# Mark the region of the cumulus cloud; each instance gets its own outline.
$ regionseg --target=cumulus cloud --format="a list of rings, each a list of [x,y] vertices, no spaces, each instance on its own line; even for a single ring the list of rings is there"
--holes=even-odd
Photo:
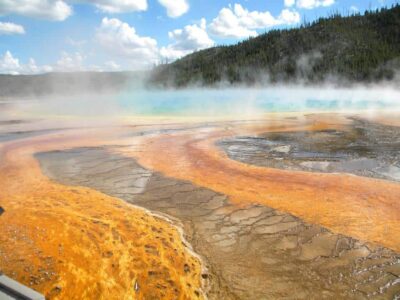
[[[6,51],[4,55],[0,57],[0,74],[10,74],[14,75],[25,74],[37,74],[46,73],[54,71],[59,72],[71,72],[94,71],[102,72],[105,71],[117,71],[122,69],[120,65],[113,61],[107,61],[101,65],[89,65],[85,63],[86,57],[78,52],[72,53],[64,52],[66,51],[61,52],[59,59],[54,63],[50,65],[38,65],[34,59],[30,58],[27,63],[21,63],[19,59],[13,56],[10,51]]]
[[[22,68],[21,72],[25,74],[33,74],[44,73],[53,71],[53,67],[48,65],[46,65],[38,66],[33,58],[30,58],[28,64],[22,66]]]
[[[287,7],[293,7],[291,6],[295,5],[296,0],[284,0],[284,5]]]
[[[54,70],[58,71],[67,72],[78,71],[82,71],[84,70],[83,63],[84,57],[78,52],[71,54],[62,51],[60,59],[56,62]]]
[[[189,9],[189,5],[187,1],[188,0],[158,0],[159,3],[167,9],[167,15],[172,18],[176,18],[186,13]]]
[[[21,67],[18,59],[14,58],[10,51],[6,51],[6,53],[2,56],[4,57],[0,57],[0,70],[2,73],[11,74],[18,74],[20,70]]]
[[[146,11],[148,7],[147,0],[82,0],[79,2],[85,3],[89,3],[93,4],[100,10],[104,12],[111,13],[124,13],[138,11]]]
[[[124,13],[138,11],[145,11],[148,7],[147,0],[0,0],[0,15],[15,14],[35,18],[56,21],[63,21],[73,14],[73,10],[70,4],[75,3],[84,3],[93,5],[102,12],[111,13]]]
[[[296,4],[298,6],[296,7],[307,9],[313,9],[319,7],[327,7],[332,5],[335,4],[335,0],[297,0]]]
[[[240,4],[236,4],[232,7],[224,8],[220,11],[218,16],[213,20],[209,27],[210,31],[212,34],[222,38],[242,38],[257,35],[257,29],[261,29],[281,25],[290,25],[298,23],[300,20],[300,16],[298,12],[287,9],[284,9],[278,17],[274,17],[269,11],[262,12],[256,11],[251,12],[244,8]]]
[[[18,58],[15,58],[10,51],[6,51],[4,55],[0,59],[0,73],[5,74],[10,74],[14,75],[23,74],[33,74],[52,71],[52,67],[48,66],[43,66],[39,67],[33,58],[30,58],[28,64],[21,64]]]
[[[56,21],[62,21],[69,17],[72,13],[72,7],[68,5],[65,1],[59,0],[1,0],[0,7],[0,15],[14,14],[42,19],[46,19]]]
[[[97,30],[96,37],[97,42],[109,53],[129,60],[134,67],[147,65],[158,62],[158,53],[157,42],[155,39],[148,37],[142,37],[137,34],[134,28],[130,26],[130,25],[115,18],[103,18],[100,26]]]
[[[178,29],[171,32],[169,32],[169,38],[174,41],[174,42],[166,47],[162,47],[160,50],[160,55],[164,58],[168,59],[173,60],[177,59],[195,51],[203,49],[210,47],[214,45],[214,41],[209,37],[206,31],[206,20],[203,18],[200,23],[200,25],[195,24],[186,26],[182,29]]]
[[[291,25],[296,24],[300,22],[300,16],[298,12],[287,9],[283,9],[277,20],[278,21],[278,25],[286,24],[287,25]]]
[[[20,25],[12,23],[6,22],[0,22],[0,35],[7,35],[20,34],[24,34],[25,32],[24,27]]]
[[[116,18],[104,18],[100,26],[97,30],[96,39],[103,49],[115,59],[127,61],[127,68],[134,67],[146,67],[159,62],[160,59],[174,60],[188,54],[214,45],[214,41],[208,36],[206,29],[206,20],[202,19],[200,23],[186,26],[182,29],[177,29],[168,33],[172,43],[167,46],[159,48],[155,39],[148,37],[139,36],[136,32],[134,27]],[[113,70],[121,69],[121,67],[112,61],[107,64],[107,68]]]

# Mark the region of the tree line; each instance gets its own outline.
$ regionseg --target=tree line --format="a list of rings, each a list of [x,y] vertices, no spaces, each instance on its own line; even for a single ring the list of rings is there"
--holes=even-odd
[[[393,80],[400,69],[400,3],[391,7],[349,16],[343,16],[336,14],[302,25],[298,28],[274,30],[231,46],[219,46],[196,52],[171,63],[155,67],[151,74],[149,81],[150,85],[161,86],[185,87],[192,84],[210,86],[225,82],[232,84],[252,84],[301,81],[307,83],[315,83],[335,78],[343,82],[372,82],[384,80]]]

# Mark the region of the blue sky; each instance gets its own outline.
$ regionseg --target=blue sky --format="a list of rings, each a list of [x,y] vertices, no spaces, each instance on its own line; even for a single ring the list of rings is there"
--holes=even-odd
[[[309,21],[336,12],[344,14],[387,6],[400,2],[395,0],[241,0],[234,1],[222,0],[207,1],[192,0],[0,0],[0,73],[39,73],[51,71],[101,70],[130,70],[146,68],[161,61],[171,61],[194,51],[206,48],[214,45],[231,44],[274,28],[297,27],[305,19]]]

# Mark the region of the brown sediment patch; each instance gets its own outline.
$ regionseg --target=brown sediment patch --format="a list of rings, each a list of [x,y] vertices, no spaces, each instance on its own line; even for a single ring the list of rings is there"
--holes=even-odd
[[[5,211],[0,220],[0,268],[3,273],[43,293],[50,299],[195,299],[204,297],[201,288],[201,265],[199,259],[193,256],[182,241],[179,231],[165,220],[117,199],[88,188],[66,186],[53,182],[41,173],[39,165],[32,155],[38,151],[59,149],[81,145],[95,145],[99,142],[91,136],[82,136],[78,139],[73,138],[76,132],[63,136],[56,135],[9,143],[0,149],[2,157],[0,168],[0,203]]]
[[[232,125],[225,129],[210,131],[194,130],[190,133],[163,135],[143,139],[140,149],[129,154],[137,157],[140,163],[147,168],[157,170],[169,176],[189,181],[227,195],[237,204],[257,203],[264,204],[293,214],[308,222],[322,225],[336,232],[383,245],[400,252],[400,204],[398,200],[400,193],[400,184],[343,174],[324,174],[281,170],[251,166],[229,159],[214,143],[220,139],[237,135],[252,133],[336,129],[344,130],[345,120],[324,115],[320,116],[313,115],[300,122],[293,120],[275,120],[271,126],[236,126]]]

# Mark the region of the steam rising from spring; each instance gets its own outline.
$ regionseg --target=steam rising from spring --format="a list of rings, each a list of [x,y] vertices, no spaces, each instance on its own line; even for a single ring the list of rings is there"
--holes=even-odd
[[[9,101],[14,104],[15,111],[26,116],[33,116],[51,118],[71,117],[107,120],[122,118],[147,117],[178,117],[193,118],[204,117],[213,118],[232,117],[236,119],[257,118],[267,113],[284,112],[312,112],[316,111],[343,112],[361,112],[372,113],[383,110],[396,111],[400,110],[400,90],[390,87],[379,86],[373,87],[356,86],[351,88],[339,88],[330,86],[316,87],[306,87],[298,85],[277,85],[264,88],[235,88],[213,89],[166,90],[149,90],[137,87],[123,92],[103,94],[84,94],[64,97],[54,96],[27,101]]]

